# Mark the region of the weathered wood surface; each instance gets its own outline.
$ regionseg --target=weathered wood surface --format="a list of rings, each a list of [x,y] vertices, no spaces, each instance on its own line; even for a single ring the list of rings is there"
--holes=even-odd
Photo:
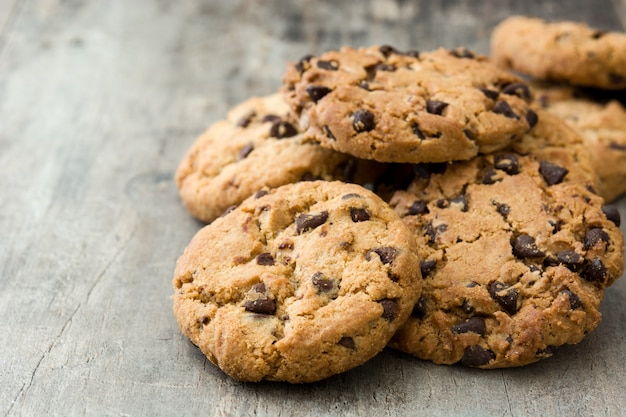
[[[604,321],[581,345],[561,348],[553,358],[525,368],[489,371],[437,366],[389,350],[358,369],[318,383],[299,386],[272,383],[242,384],[227,378],[182,337],[171,312],[171,276],[176,259],[200,225],[181,206],[171,176],[184,151],[207,125],[223,117],[227,108],[248,97],[275,91],[287,61],[345,44],[360,45],[388,43],[403,48],[469,47],[487,54],[490,31],[497,22],[513,13],[581,20],[602,28],[624,30],[626,23],[626,0],[577,1],[415,1],[369,0],[365,1],[121,0],[0,0],[0,388],[0,416],[69,415],[199,415],[212,416],[345,415],[443,415],[505,416],[626,415],[626,280],[621,280],[607,292],[603,306]],[[622,217],[626,219],[626,198],[619,201]]]

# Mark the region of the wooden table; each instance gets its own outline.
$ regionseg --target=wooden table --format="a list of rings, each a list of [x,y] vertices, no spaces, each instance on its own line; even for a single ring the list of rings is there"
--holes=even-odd
[[[387,350],[362,367],[318,383],[297,386],[277,383],[242,384],[224,375],[181,335],[171,311],[171,278],[176,259],[200,225],[182,207],[172,177],[181,156],[205,127],[223,117],[229,107],[253,95],[265,95],[277,90],[286,62],[343,45],[393,44],[402,49],[464,46],[488,54],[490,30],[502,19],[514,13],[580,20],[605,29],[626,29],[626,0],[577,1],[396,1],[178,0],[0,0],[0,416],[60,415],[121,416],[193,415],[214,416],[260,415],[265,416],[311,415],[372,416],[428,415],[513,416],[626,415],[626,279],[617,282],[605,295],[602,324],[579,345],[560,348],[552,358],[524,368],[488,371],[433,364]],[[617,202],[626,220],[626,198]]]

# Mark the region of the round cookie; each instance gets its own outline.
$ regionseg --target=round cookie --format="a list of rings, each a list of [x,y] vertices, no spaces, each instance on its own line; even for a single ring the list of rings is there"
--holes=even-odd
[[[612,90],[626,89],[626,33],[601,31],[590,27],[583,23],[565,21],[559,22],[548,22],[542,19],[522,16],[513,16],[502,21],[494,30],[491,37],[491,56],[496,64],[545,80],[556,81],[564,81],[576,85],[595,87]]]
[[[183,333],[206,354],[208,358],[230,376],[241,381],[275,380],[295,383],[316,381],[358,366],[380,352],[410,313],[420,293],[421,279],[414,237],[395,212],[374,194],[361,186],[339,182],[313,181],[286,185],[272,190],[262,190],[198,232],[177,262],[174,279],[174,312]]]
[[[598,178],[597,193],[607,201],[612,201],[626,193],[626,109],[618,100],[611,100],[605,103],[598,101],[574,88],[566,86],[555,86],[537,85],[534,89],[536,93],[536,106],[561,118],[582,136],[586,148],[590,156],[591,164]]]
[[[619,227],[619,212],[613,206],[603,206],[603,200],[577,181],[569,181],[567,169],[550,162],[512,153],[497,153],[449,165],[435,173],[423,172],[406,191],[397,191],[390,203],[416,235],[423,279],[422,294],[410,317],[390,342],[391,347],[438,364],[461,364],[472,367],[493,368],[521,366],[550,356],[556,347],[579,342],[598,325],[601,315],[599,309],[604,289],[622,275],[624,242]]]
[[[348,47],[314,56],[307,56],[296,63],[289,65],[283,79],[283,92],[306,134],[314,138],[324,146],[362,158],[388,162],[439,162],[468,159],[482,152],[492,152],[504,147],[530,129],[536,122],[536,115],[529,107],[529,90],[521,79],[495,66],[485,57],[464,49],[449,50],[441,49],[425,53],[401,52],[389,46],[373,46],[368,48],[355,49]]]
[[[175,177],[180,196],[185,206],[192,215],[205,222],[211,222],[232,205],[236,205],[264,186],[273,187],[304,180],[322,179],[361,183],[371,182],[380,168],[373,161],[360,161],[348,155],[322,148],[318,143],[306,139],[301,133],[297,124],[290,121],[289,109],[279,93],[261,97],[250,98],[229,111],[226,120],[216,122],[194,143],[179,164]]]

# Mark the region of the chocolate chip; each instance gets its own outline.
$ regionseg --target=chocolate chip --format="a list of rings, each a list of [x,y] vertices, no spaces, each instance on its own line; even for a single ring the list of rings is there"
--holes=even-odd
[[[354,129],[357,133],[370,131],[375,127],[374,119],[374,115],[370,112],[366,110],[358,110],[352,114],[352,120],[353,118],[352,124]]]
[[[545,253],[537,248],[536,243],[534,238],[526,234],[518,235],[512,242],[513,253],[518,259],[544,257]]]
[[[517,115],[506,101],[501,100],[497,102],[493,109],[493,112],[497,114],[501,114],[505,116],[506,117],[514,119],[519,119],[519,116]]]
[[[596,30],[591,34],[591,38],[595,40],[596,40],[602,37],[608,33],[607,31],[600,30]]]
[[[396,318],[398,311],[398,305],[396,301],[392,299],[385,299],[377,301],[383,308],[383,312],[381,316],[384,319],[391,322]]]
[[[585,235],[583,240],[584,248],[586,251],[594,246],[600,241],[607,243],[609,242],[609,237],[607,233],[601,228],[591,228]]]
[[[370,218],[370,214],[367,209],[355,208],[351,208],[350,211],[350,215],[353,222],[359,222],[368,221]]]
[[[503,171],[510,175],[515,175],[519,173],[519,164],[517,156],[514,154],[502,154],[494,156],[494,164],[495,168]]]
[[[274,260],[273,256],[269,253],[262,253],[258,255],[257,254],[256,260],[258,265],[270,266],[274,265]]]
[[[426,278],[436,267],[437,263],[437,261],[432,259],[431,260],[427,260],[423,261],[420,262],[420,269],[422,277],[422,278]]]
[[[339,63],[337,61],[333,60],[327,60],[329,61],[323,60],[318,60],[317,63],[318,68],[320,68],[326,70],[336,71],[339,67]]]
[[[501,215],[506,219],[506,218],[510,212],[510,206],[506,205],[508,204],[501,203],[503,204],[497,203],[495,203],[497,212]]]
[[[359,194],[355,193],[349,193],[344,195],[340,198],[343,200],[346,200],[354,198],[361,198],[363,197]]]
[[[599,258],[597,258],[592,261],[586,264],[582,270],[581,275],[585,280],[593,282],[598,282],[603,283],[607,277],[607,273],[606,268]]]
[[[220,217],[224,217],[238,207],[236,206],[238,205],[232,205],[228,207],[224,210],[224,211],[220,216]]]
[[[426,108],[427,112],[433,114],[437,115],[441,115],[443,111],[448,105],[448,103],[436,100],[428,100],[426,103]]]
[[[486,331],[486,327],[484,319],[480,317],[471,317],[463,322],[455,325],[451,327],[451,332],[457,334],[472,332],[477,333],[481,335],[485,335]]]
[[[306,87],[306,90],[309,96],[315,103],[331,92],[331,91],[328,87],[322,86],[310,85]]]
[[[471,304],[469,300],[464,300],[461,306],[461,309],[467,314],[468,314],[472,313],[475,309]]]
[[[560,231],[564,223],[565,222],[561,219],[560,219],[556,221],[549,220],[548,222],[552,227],[552,233],[555,234]]]
[[[436,202],[437,209],[438,208],[445,208],[449,207],[449,203],[448,200],[442,199],[438,199]]]
[[[604,205],[603,207],[602,205],[602,210],[608,220],[612,221],[615,225],[615,226],[619,227],[621,224],[621,218],[620,213],[617,207],[613,205]]]
[[[282,250],[286,249],[289,250],[293,250],[294,248],[294,244],[292,241],[288,240],[287,241],[281,242],[278,247],[278,249]]]
[[[356,351],[356,347],[353,338],[345,336],[344,335],[337,343],[337,344],[354,351]]]
[[[277,115],[272,114],[268,114],[262,117],[261,121],[263,123],[269,122],[273,123],[277,121],[281,120],[281,117]]]
[[[309,68],[310,68],[310,61],[314,56],[310,54],[308,54],[304,56],[295,64],[295,68],[298,72],[302,73]]]
[[[461,360],[462,365],[472,367],[482,366],[487,364],[496,357],[493,351],[484,348],[478,345],[474,345],[465,348],[463,356]]]
[[[328,138],[334,142],[336,142],[336,138],[330,129],[328,125],[324,125],[323,128],[325,134]]]
[[[514,315],[517,311],[517,306],[518,290],[515,288],[510,288],[507,284],[500,282],[495,281],[489,285],[488,291],[493,300],[497,302],[509,315]],[[501,293],[505,291],[504,295]]]
[[[335,281],[331,279],[325,278],[321,272],[316,272],[311,279],[312,284],[318,289],[318,293],[324,293],[331,292],[335,287]]]
[[[297,233],[300,234],[303,232],[314,229],[323,224],[327,221],[329,215],[328,211],[322,211],[315,214],[302,214],[297,217],[295,221],[296,225]]]
[[[455,48],[457,49],[450,50],[450,54],[455,57],[460,58],[471,59],[475,58],[475,54],[473,52],[466,48]]]
[[[260,298],[255,300],[249,300],[244,303],[245,310],[255,313],[260,314],[269,315],[274,314],[276,310],[276,306],[275,301],[270,299],[264,298]]]
[[[524,83],[512,83],[504,87],[501,91],[503,94],[514,95],[527,101],[531,100],[531,95],[529,87]]]
[[[392,54],[398,54],[399,52],[395,47],[388,45],[381,45],[379,49],[380,52],[386,57],[390,56]]]
[[[256,111],[250,111],[240,118],[236,123],[236,127],[246,128],[252,121],[256,115]]]
[[[367,91],[371,91],[370,88],[368,81],[362,80],[360,82],[359,80],[358,86],[363,89]]]
[[[473,141],[474,140],[476,140],[477,136],[478,136],[476,132],[473,131],[468,128],[467,128],[463,130],[463,132],[467,138]]]
[[[383,264],[391,264],[397,255],[398,253],[398,249],[391,247],[378,247],[380,248],[372,249],[368,250],[365,256],[366,261],[370,261],[372,256],[371,253],[377,253],[380,259]]]
[[[574,310],[577,309],[582,309],[584,306],[579,297],[575,294],[569,290],[564,290],[559,293],[564,294],[568,297],[570,304],[570,308]]]
[[[284,121],[277,121],[272,124],[270,131],[270,137],[272,137],[280,139],[294,136],[299,132],[293,125],[288,122]]]
[[[256,199],[258,199],[264,196],[269,194],[269,191],[265,189],[262,189],[255,192],[254,197]]]
[[[568,172],[569,171],[565,168],[550,162],[546,161],[540,161],[540,166],[539,171],[542,176],[546,182],[549,186],[557,184],[562,182]]]
[[[413,202],[413,204],[409,207],[408,211],[408,215],[420,215],[429,213],[429,210],[427,206],[427,202],[426,202],[422,200],[417,200]]]
[[[496,100],[498,98],[499,94],[499,92],[497,91],[485,88],[478,88],[486,97],[492,100]]]
[[[609,148],[614,150],[621,151],[626,151],[626,144],[622,144],[611,141],[609,144]]]
[[[499,180],[497,173],[493,167],[488,167],[485,171],[482,179],[482,183],[486,185],[496,184],[495,183],[501,180],[500,178]]]
[[[431,221],[424,226],[424,229],[426,233],[430,238],[430,242],[435,242],[439,234],[444,233],[447,229],[447,224],[441,224],[436,227],[433,226]]]
[[[582,263],[584,259],[581,255],[572,250],[561,251],[561,252],[557,253],[557,261],[561,264],[565,265],[569,270],[575,271]]]
[[[237,155],[236,161],[237,160],[238,161],[244,159],[253,151],[254,147],[253,143],[251,142],[247,144],[242,148],[241,148]]]
[[[425,140],[426,138],[426,137],[419,127],[420,126],[416,123],[413,123],[411,126],[413,133],[421,140]]]
[[[452,198],[449,203],[450,207],[455,207],[459,208],[462,212],[467,212],[468,208],[467,200],[465,196],[466,195],[459,195],[459,196]]]
[[[528,124],[531,129],[537,124],[539,119],[537,113],[531,109],[528,109],[525,115]]]
[[[424,294],[422,294],[413,308],[411,315],[414,317],[421,319],[425,316],[427,312],[426,307],[426,298]]]
[[[377,64],[375,68],[375,71],[380,71],[393,72],[397,70],[397,68],[395,65],[383,63],[379,63],[381,64]]]

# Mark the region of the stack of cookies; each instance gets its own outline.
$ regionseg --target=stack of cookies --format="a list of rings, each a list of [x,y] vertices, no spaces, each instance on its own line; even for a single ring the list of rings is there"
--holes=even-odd
[[[515,44],[505,51],[510,36],[519,44],[538,39],[506,21],[494,33],[494,59],[467,50],[401,51],[391,46],[345,47],[289,64],[279,93],[250,99],[229,111],[227,118],[212,125],[187,152],[175,175],[183,203],[192,215],[207,223],[194,237],[177,262],[174,279],[174,312],[182,331],[219,368],[239,381],[271,380],[298,383],[316,381],[361,365],[387,347],[439,364],[458,364],[482,368],[519,367],[550,356],[558,346],[580,342],[601,320],[599,308],[605,289],[621,276],[624,268],[624,245],[618,209],[605,203],[626,192],[624,167],[601,167],[608,149],[626,153],[626,130],[623,117],[613,124],[596,121],[623,110],[618,102],[596,103],[568,88],[531,82],[512,72],[539,65],[515,66],[517,60],[531,60],[537,53]],[[624,66],[616,67],[596,87],[622,88]],[[626,59],[626,35],[589,35],[596,41],[621,39],[622,59]],[[552,82],[545,72],[529,75]],[[579,42],[578,35],[554,43]]]

